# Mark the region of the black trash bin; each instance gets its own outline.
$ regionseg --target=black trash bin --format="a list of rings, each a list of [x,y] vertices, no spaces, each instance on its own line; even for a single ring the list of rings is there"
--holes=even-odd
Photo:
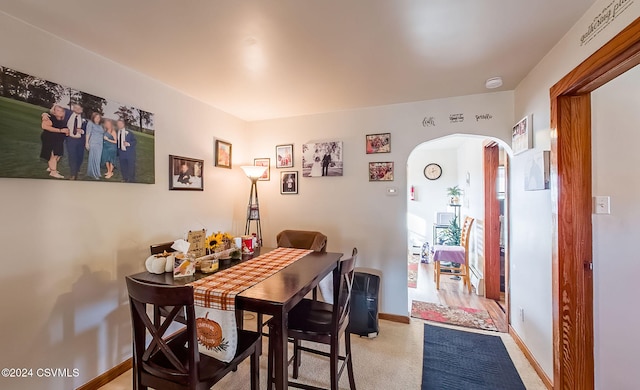
[[[378,317],[380,276],[362,272],[355,272],[354,277],[351,299],[351,308],[348,331],[353,334],[369,337],[376,337],[379,332]]]

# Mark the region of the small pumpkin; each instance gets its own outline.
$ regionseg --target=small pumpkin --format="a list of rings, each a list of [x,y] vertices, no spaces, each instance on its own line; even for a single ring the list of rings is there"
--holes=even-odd
[[[174,269],[175,257],[173,254],[169,254],[166,258],[166,261],[165,272],[173,272]]]
[[[145,262],[145,266],[148,272],[155,274],[164,274],[167,262],[167,258],[163,257],[157,257],[154,255],[152,255],[147,258]]]

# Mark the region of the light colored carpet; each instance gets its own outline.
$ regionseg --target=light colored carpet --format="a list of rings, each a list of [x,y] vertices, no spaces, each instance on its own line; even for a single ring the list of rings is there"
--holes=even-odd
[[[380,320],[380,335],[376,338],[370,339],[352,336],[352,350],[354,357],[354,370],[357,390],[398,389],[420,389],[422,373],[423,335],[425,321],[412,318],[410,325]],[[303,352],[299,381],[317,386],[328,387],[329,368],[326,359]],[[500,333],[507,349],[527,389],[542,390],[546,388],[515,343],[509,335]],[[212,389],[249,390],[249,363],[248,359],[239,368],[237,372],[229,374]],[[101,388],[103,390],[128,390],[132,388],[131,370]],[[260,364],[261,389],[266,389],[267,343],[266,338]],[[436,323],[429,323],[438,326],[443,326],[466,331],[495,335],[496,333],[444,325]],[[345,371],[340,382],[340,389],[349,389],[348,378]]]

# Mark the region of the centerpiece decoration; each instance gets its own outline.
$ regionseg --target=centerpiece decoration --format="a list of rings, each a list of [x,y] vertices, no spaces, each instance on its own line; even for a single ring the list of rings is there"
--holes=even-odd
[[[206,238],[205,244],[208,254],[219,259],[239,258],[241,254],[238,248],[235,246],[232,235],[226,232],[221,232],[219,231],[212,234]]]
[[[217,253],[227,250],[231,249],[233,237],[228,233],[219,231],[212,234],[206,238],[206,245],[208,250],[210,254]]]

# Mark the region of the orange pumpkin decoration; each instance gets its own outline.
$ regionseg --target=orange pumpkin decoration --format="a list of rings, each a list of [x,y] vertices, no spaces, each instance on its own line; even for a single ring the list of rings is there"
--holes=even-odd
[[[197,338],[199,343],[204,346],[208,349],[213,349],[220,346],[222,342],[223,338],[222,329],[220,325],[216,322],[207,318],[208,314],[207,312],[204,318],[197,318],[196,320]]]

